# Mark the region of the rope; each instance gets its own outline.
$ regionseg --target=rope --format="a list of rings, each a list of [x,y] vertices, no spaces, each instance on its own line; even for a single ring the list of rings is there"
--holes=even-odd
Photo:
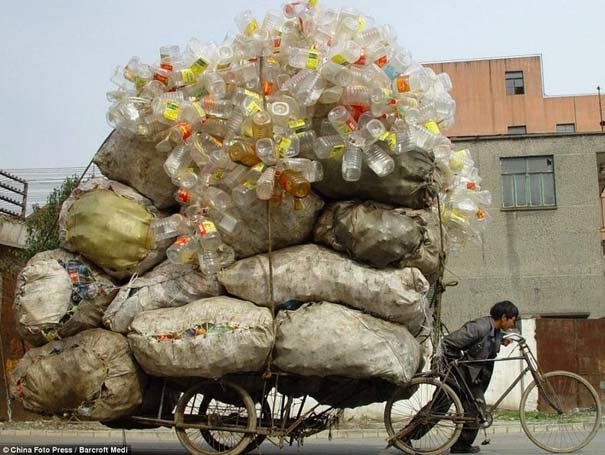
[[[277,333],[276,310],[274,295],[273,275],[272,252],[272,240],[271,217],[271,203],[269,199],[267,202],[267,214],[266,218],[267,222],[268,248],[269,281],[269,294],[271,306],[273,325],[273,333],[274,335],[270,352],[268,357],[266,369],[264,374],[264,378],[270,378],[272,375],[271,365],[274,352]]]
[[[2,363],[2,367],[4,384],[5,393],[7,405],[7,412],[8,422],[12,422],[12,410],[9,390],[8,385],[8,379],[6,369],[6,365],[4,351],[4,345],[2,337],[0,331],[0,359]]]
[[[437,280],[435,284],[435,289],[433,299],[434,304],[433,313],[434,323],[432,341],[433,347],[436,350],[441,340],[442,334],[442,311],[441,296],[445,289],[443,282],[443,276],[445,268],[446,253],[444,248],[445,236],[442,220],[442,209],[439,195],[437,195],[438,220],[439,224],[440,238],[439,265],[439,271]]]

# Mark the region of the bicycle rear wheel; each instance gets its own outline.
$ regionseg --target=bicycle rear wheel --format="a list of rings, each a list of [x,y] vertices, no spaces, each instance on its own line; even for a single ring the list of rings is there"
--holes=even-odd
[[[412,455],[439,455],[453,445],[458,438],[462,429],[463,408],[460,399],[452,388],[435,378],[427,377],[412,378],[408,385],[399,389],[386,403],[384,417],[386,429],[392,444],[405,453]]]
[[[574,373],[562,371],[555,371],[544,374],[542,380],[532,382],[523,393],[520,404],[520,421],[524,431],[531,441],[544,450],[554,453],[572,453],[586,446],[595,436],[600,426],[601,418],[601,409],[599,397],[590,383],[580,376]]]

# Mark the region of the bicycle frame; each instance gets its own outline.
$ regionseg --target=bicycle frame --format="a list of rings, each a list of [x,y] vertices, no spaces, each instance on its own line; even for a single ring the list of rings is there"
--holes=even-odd
[[[449,363],[445,373],[439,375],[441,380],[449,384],[448,379],[453,378],[458,385],[463,398],[472,403],[477,412],[477,416],[487,423],[486,428],[490,426],[492,422],[491,416],[509,394],[525,376],[529,372],[537,383],[542,382],[543,373],[541,371],[535,357],[524,338],[517,334],[511,334],[506,337],[512,339],[518,343],[522,355],[496,359],[474,360],[455,360]],[[499,397],[492,405],[488,406],[484,409],[478,405],[465,379],[464,374],[459,367],[461,365],[476,365],[488,363],[502,362],[522,359],[526,365],[505,391]],[[464,423],[475,422],[481,426],[481,422],[477,418],[463,417],[462,419]],[[559,411],[557,406],[556,406],[548,400],[553,407]]]

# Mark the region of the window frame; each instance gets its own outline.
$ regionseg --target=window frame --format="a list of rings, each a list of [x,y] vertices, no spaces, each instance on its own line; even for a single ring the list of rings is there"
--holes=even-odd
[[[499,158],[500,162],[500,170],[502,198],[501,211],[552,210],[557,208],[556,181],[554,156],[550,154],[545,155],[508,156]],[[551,160],[551,171],[545,170],[531,170],[530,167],[531,160],[538,158],[542,158],[546,160]],[[504,170],[504,163],[513,163],[513,160],[523,161],[524,168],[523,172],[516,170]],[[544,176],[551,176],[552,182],[546,182],[552,189],[552,204],[545,204],[545,194],[546,190]],[[519,204],[518,198],[520,194],[517,189],[517,182],[522,182],[525,205]],[[539,181],[540,186],[538,194],[535,194],[533,190],[536,179],[531,178],[536,175],[540,176]],[[536,205],[532,205],[532,201],[537,195],[540,199],[540,204]],[[507,199],[512,199],[513,205],[505,205]],[[507,180],[511,181],[509,189],[507,187]]]
[[[520,135],[527,134],[527,126],[525,125],[513,125],[507,127],[507,134],[512,135]],[[514,129],[521,129],[522,127],[523,131],[515,132]]]
[[[525,93],[524,72],[521,70],[516,70],[512,71],[505,71],[505,86],[506,94],[512,96],[520,95],[524,95]]]
[[[555,130],[557,133],[566,134],[576,133],[576,124],[574,123],[557,123],[556,126],[556,130]],[[564,128],[560,131],[560,127],[570,127],[570,126],[574,129],[567,131],[563,130]]]

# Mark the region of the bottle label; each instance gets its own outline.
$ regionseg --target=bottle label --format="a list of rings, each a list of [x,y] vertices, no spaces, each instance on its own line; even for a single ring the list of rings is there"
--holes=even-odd
[[[189,69],[182,69],[181,72],[182,79],[185,83],[189,84],[193,83],[197,81],[197,75],[193,70]]]
[[[345,57],[341,54],[337,54],[333,56],[332,56],[331,60],[335,63],[341,65],[348,65],[349,63]]]
[[[216,169],[211,175],[212,179],[216,181],[219,181],[223,179],[225,175],[225,172],[223,168],[218,168],[220,169]]]
[[[203,237],[209,234],[213,233],[217,231],[215,224],[212,221],[206,220],[198,224],[197,229],[198,227],[198,233]]]
[[[277,37],[273,39],[273,52],[276,54],[280,52],[281,46],[281,37]]]
[[[399,74],[399,73],[393,66],[389,65],[386,65],[382,68],[386,75],[392,80],[396,78]]]
[[[365,18],[360,16],[358,19],[358,24],[357,31],[358,33],[362,32],[365,28],[366,24],[366,22]]]
[[[440,131],[438,126],[436,122],[431,120],[425,123],[424,126],[427,130],[435,134],[440,134]]]
[[[205,71],[208,66],[208,62],[202,58],[200,57],[191,65],[189,69],[195,74],[198,75]]]
[[[390,150],[394,151],[396,148],[397,143],[397,139],[396,134],[392,132],[387,131],[377,138],[382,141],[383,141],[389,146]]]
[[[178,117],[180,109],[179,104],[175,102],[167,102],[163,113],[164,118],[171,121],[175,121]]]
[[[384,55],[375,60],[375,64],[379,67],[382,68],[386,65],[388,61],[388,57],[385,55]]]
[[[340,144],[334,146],[328,158],[331,159],[339,159],[343,154],[345,149],[345,145],[344,144]]]
[[[253,98],[259,101],[263,100],[262,99],[262,97],[259,93],[246,89],[244,89],[244,94],[249,97]]]
[[[243,186],[248,189],[251,190],[255,188],[256,188],[256,182],[252,181],[246,181],[242,183],[242,187]]]
[[[297,119],[293,120],[290,120],[288,123],[288,128],[292,129],[296,129],[304,127],[306,125],[306,121],[303,119]]]
[[[177,201],[180,202],[187,204],[191,201],[191,197],[189,192],[181,189],[177,191],[176,196]]]
[[[248,36],[252,35],[258,28],[258,24],[256,20],[254,19],[253,19],[249,21],[245,28],[244,33]]]
[[[199,103],[200,102],[191,102],[192,105],[198,114],[200,118],[205,119],[206,117],[206,113],[205,111]]]
[[[260,173],[262,173],[265,167],[265,164],[262,162],[257,163],[259,164],[254,165],[251,169]]]
[[[307,59],[305,65],[307,69],[313,70],[317,69],[319,62],[319,52],[318,52],[314,50],[309,50],[307,55]]]
[[[168,76],[165,75],[158,72],[155,72],[153,75],[153,79],[156,80],[165,85],[167,85],[168,81]]]
[[[262,110],[261,106],[255,101],[253,101],[249,103],[246,108],[248,116],[249,115],[251,115]]]
[[[299,198],[295,197],[294,200],[294,208],[296,211],[303,210],[304,210],[305,206],[302,198]]]
[[[410,91],[409,78],[406,76],[401,76],[403,77],[398,77],[396,80],[396,84],[397,90],[401,93]]]
[[[288,150],[292,144],[292,140],[286,137],[283,137],[280,141],[277,146],[277,149],[281,157],[283,158],[285,154]]]
[[[185,140],[191,136],[192,132],[192,128],[190,124],[186,122],[182,122],[175,125],[176,128],[180,134],[182,139]]]

